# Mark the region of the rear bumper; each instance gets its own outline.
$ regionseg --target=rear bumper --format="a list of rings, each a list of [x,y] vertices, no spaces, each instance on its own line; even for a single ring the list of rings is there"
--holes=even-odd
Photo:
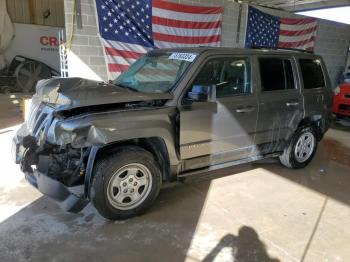
[[[34,187],[38,189],[41,193],[53,199],[58,202],[62,209],[68,212],[76,213],[82,210],[89,202],[88,200],[75,194],[70,191],[70,189],[58,181],[51,178],[35,170],[34,169],[33,173],[25,172],[25,177],[28,182]]]
[[[335,96],[334,98],[333,109],[333,113],[334,113],[338,115],[350,116],[350,99],[348,98],[344,98],[340,96]]]

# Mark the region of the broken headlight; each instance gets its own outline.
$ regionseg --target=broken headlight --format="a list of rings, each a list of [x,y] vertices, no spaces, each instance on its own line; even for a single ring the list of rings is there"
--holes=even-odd
[[[71,104],[71,100],[67,97],[61,93],[59,92],[60,86],[60,85],[55,86],[51,86],[47,85],[47,80],[42,80],[38,82],[36,89],[36,94],[40,99],[42,101],[49,104],[60,105],[69,105]]]
[[[51,92],[53,93],[43,95],[42,100],[44,102],[49,103],[47,104],[62,105],[69,105],[71,104],[71,100],[65,96],[58,92]]]

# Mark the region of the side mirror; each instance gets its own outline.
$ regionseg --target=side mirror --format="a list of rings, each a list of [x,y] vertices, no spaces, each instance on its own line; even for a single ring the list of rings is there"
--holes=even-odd
[[[195,85],[191,88],[193,89],[188,93],[188,98],[193,101],[199,102],[214,101],[216,100],[216,85],[207,86]]]

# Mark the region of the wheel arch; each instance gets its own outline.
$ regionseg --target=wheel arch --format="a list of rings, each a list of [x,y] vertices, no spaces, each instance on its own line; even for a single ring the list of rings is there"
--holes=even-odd
[[[142,148],[148,151],[153,155],[161,170],[162,174],[162,179],[165,181],[171,181],[175,179],[174,176],[176,175],[171,171],[170,159],[168,149],[166,144],[163,138],[159,137],[144,137],[140,138],[137,138],[119,141],[114,142],[101,146],[93,146],[90,151],[89,157],[87,163],[84,182],[85,186],[85,196],[88,197],[89,191],[90,186],[94,175],[93,173],[93,169],[97,161],[107,155],[117,152],[120,147],[137,146]]]
[[[317,139],[319,142],[322,138],[326,130],[326,121],[323,117],[323,116],[319,114],[314,114],[316,115],[312,115],[304,117],[300,122],[298,126],[298,128],[302,126],[311,126],[315,129],[317,137]]]

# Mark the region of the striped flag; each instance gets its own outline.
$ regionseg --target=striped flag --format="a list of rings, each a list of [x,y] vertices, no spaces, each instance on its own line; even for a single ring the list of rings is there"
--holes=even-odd
[[[203,46],[220,46],[221,40],[221,28],[223,9],[222,7],[210,7],[185,5],[161,0],[96,0],[96,6],[98,18],[100,34],[105,51],[105,55],[108,67],[109,79],[113,79],[122,72],[126,70],[133,62],[149,50],[156,48],[184,47]]]
[[[271,15],[263,12],[253,7],[249,6],[245,47],[259,46],[262,47],[285,48],[301,49],[304,50],[313,51],[315,44],[317,28],[317,23],[315,18],[284,18]]]

